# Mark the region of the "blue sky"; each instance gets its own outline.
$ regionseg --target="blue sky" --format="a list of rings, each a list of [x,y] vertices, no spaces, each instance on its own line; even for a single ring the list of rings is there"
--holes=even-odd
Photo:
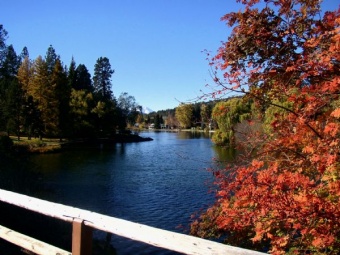
[[[52,45],[61,58],[65,65],[69,65],[73,55],[77,65],[85,64],[92,75],[96,60],[100,57],[108,57],[115,72],[112,77],[112,91],[117,98],[124,91],[133,96],[140,105],[145,106],[157,111],[176,107],[180,101],[184,102],[201,95],[200,90],[205,90],[205,84],[212,83],[205,54],[201,52],[206,49],[215,52],[230,33],[229,29],[219,18],[229,11],[239,11],[240,5],[233,0],[102,0],[93,1],[67,0],[52,1],[34,0],[30,1],[22,0],[12,0],[1,3],[1,10],[0,22],[9,33],[7,44],[12,44],[19,55],[24,45],[28,48],[31,59],[35,59],[38,55],[45,56],[48,46]],[[333,10],[339,6],[339,0],[325,0],[324,4],[327,9]]]

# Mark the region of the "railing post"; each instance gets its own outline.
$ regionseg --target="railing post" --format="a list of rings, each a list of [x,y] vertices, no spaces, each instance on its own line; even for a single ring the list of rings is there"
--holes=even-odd
[[[92,253],[92,228],[85,225],[83,220],[81,219],[77,219],[75,218],[72,223],[73,227],[72,232],[72,255],[91,255]]]

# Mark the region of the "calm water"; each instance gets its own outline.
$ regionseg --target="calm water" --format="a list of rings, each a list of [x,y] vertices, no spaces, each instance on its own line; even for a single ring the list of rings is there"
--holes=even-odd
[[[34,156],[34,160],[42,174],[42,183],[48,188],[49,192],[41,193],[40,197],[51,201],[61,203],[136,222],[172,231],[183,232],[183,228],[177,228],[181,225],[188,227],[191,214],[213,203],[213,194],[209,193],[212,176],[206,169],[216,166],[212,158],[224,158],[228,156],[213,145],[209,138],[203,133],[182,132],[178,133],[160,132],[146,132],[139,135],[154,138],[151,142],[124,144],[117,144],[114,148],[107,150],[84,149],[68,151],[60,153]],[[158,249],[122,238],[113,237],[112,243],[118,254],[174,254],[168,251]],[[96,233],[95,237],[100,239],[106,237],[100,233]]]

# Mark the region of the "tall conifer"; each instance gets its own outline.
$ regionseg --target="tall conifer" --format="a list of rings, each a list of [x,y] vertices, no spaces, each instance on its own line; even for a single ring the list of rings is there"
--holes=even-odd
[[[111,65],[108,58],[104,57],[100,57],[97,61],[95,65],[93,81],[95,92],[101,99],[105,101],[113,98],[113,95],[111,87],[111,77],[114,72],[115,71],[111,69]]]

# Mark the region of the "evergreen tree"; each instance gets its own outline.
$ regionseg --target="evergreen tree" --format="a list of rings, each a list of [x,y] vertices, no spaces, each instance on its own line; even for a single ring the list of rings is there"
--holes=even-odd
[[[38,111],[38,106],[36,102],[35,103],[32,96],[27,96],[25,99],[25,103],[23,112],[24,120],[24,128],[29,140],[30,140],[34,133],[35,134],[40,134],[42,131],[42,127],[41,114],[39,110]]]
[[[20,55],[20,62],[22,62],[25,58],[29,58],[29,53],[27,47],[25,46],[22,51]]]
[[[12,78],[16,76],[20,63],[20,59],[17,55],[12,45],[9,45],[5,51],[4,54],[4,58],[2,62],[2,64],[0,68],[0,77]]]
[[[95,64],[93,81],[94,89],[97,96],[101,99],[105,101],[110,100],[113,98],[113,94],[111,88],[111,77],[114,72],[115,71],[111,69],[111,66],[108,58],[104,57],[100,57]]]
[[[197,103],[193,105],[193,122],[196,123],[201,121],[201,107],[199,103]]]
[[[50,73],[51,75],[53,71],[57,60],[60,60],[60,57],[56,54],[55,50],[52,45],[50,45],[46,53],[45,60],[47,67],[49,75]]]
[[[7,122],[6,127],[8,134],[12,133],[12,132],[16,134],[18,140],[20,140],[20,134],[22,127],[23,129],[24,121],[24,117],[23,113],[25,104],[24,97],[24,93],[20,85],[20,84],[16,78],[12,78],[11,81],[9,88],[7,92],[7,101],[5,109],[5,114]]]
[[[7,50],[6,42],[7,36],[8,34],[6,30],[4,29],[2,24],[0,24],[0,130],[6,130],[6,125],[7,121],[5,115],[6,100],[6,96],[7,90],[9,86],[9,81],[5,78],[2,75],[3,66],[3,62],[4,62]]]
[[[72,88],[76,89],[76,83],[77,77],[76,64],[74,58],[72,57],[69,69],[68,70],[68,75],[67,80],[68,78],[68,84],[70,88]]]
[[[161,124],[165,123],[164,122],[162,116],[158,114],[156,114],[154,118],[154,121],[155,129],[159,129],[161,128]]]
[[[8,98],[7,100],[8,91],[10,86],[11,80],[7,78],[3,78],[1,79],[0,80],[0,130],[4,131],[7,130],[7,119],[8,121],[7,115],[8,117],[7,111],[6,113]]]
[[[6,51],[7,45],[6,47],[6,42],[7,36],[8,34],[6,30],[4,29],[2,24],[0,24],[0,69],[2,66],[2,64],[5,57]]]
[[[57,116],[58,122],[58,132],[61,140],[64,135],[68,133],[68,127],[67,123],[69,122],[69,106],[70,94],[71,92],[67,82],[67,76],[65,71],[59,59],[57,59],[51,76],[51,86],[54,90],[54,95],[52,95],[56,102],[57,106],[58,118]]]
[[[75,72],[76,76],[74,88],[78,90],[85,90],[91,92],[93,92],[93,88],[92,83],[91,76],[88,70],[84,64],[79,64]]]

